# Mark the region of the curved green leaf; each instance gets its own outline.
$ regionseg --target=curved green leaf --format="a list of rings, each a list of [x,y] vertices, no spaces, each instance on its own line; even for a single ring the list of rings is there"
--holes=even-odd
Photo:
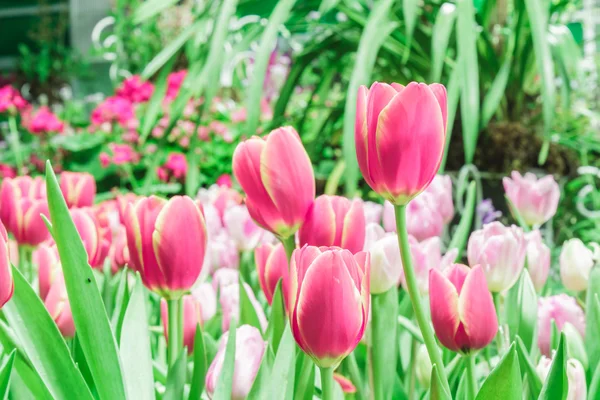
[[[252,303],[248,294],[247,290],[251,290],[250,286],[245,286],[240,274],[239,286],[240,318],[239,324],[242,325],[247,324],[256,327],[262,333],[262,327],[256,310],[253,303]]]
[[[448,250],[454,249],[458,249],[458,252],[456,260],[460,260],[463,251],[466,245],[471,229],[475,211],[476,191],[476,182],[472,181],[469,185],[467,191],[467,196],[462,217],[449,245],[448,246]]]
[[[523,389],[518,357],[514,342],[503,357],[484,382],[477,395],[475,400],[489,400],[493,399],[514,400],[521,400],[523,395]]]
[[[287,324],[278,349],[272,369],[271,382],[271,398],[276,399],[289,399],[293,398],[294,390],[296,349],[296,345],[289,324]]]
[[[522,370],[527,373],[527,376],[529,384],[529,388],[534,398],[538,398],[541,391],[542,386],[542,382],[537,373],[536,368],[529,356],[528,350],[527,349],[521,338],[517,335],[515,340],[517,347],[516,347],[521,367]]]
[[[544,383],[538,400],[565,400],[568,392],[568,386],[566,362],[567,361],[566,348],[566,340],[564,334],[561,334],[559,342],[558,349],[554,354],[550,370]]]
[[[149,62],[141,73],[141,77],[145,79],[149,79],[169,61],[184,45],[194,34],[199,27],[198,22],[187,27],[173,40],[165,47]]]
[[[186,376],[186,372],[187,350],[184,348],[174,363],[169,370],[163,400],[179,400],[183,399]],[[216,395],[213,399],[217,399]]]
[[[436,364],[432,365],[431,379],[431,383],[429,397],[430,400],[450,400],[453,398],[445,390],[442,382],[438,372],[438,368]]]
[[[524,268],[518,281],[507,293],[505,305],[505,318],[509,328],[510,337],[513,341],[517,334],[523,341],[527,349],[531,349],[534,341],[534,336],[537,325],[537,295],[529,274],[528,270]]]
[[[585,343],[589,364],[591,366],[600,365],[600,339],[600,315],[600,268],[593,268],[590,274],[588,290],[586,297],[586,322]]]
[[[228,338],[223,365],[221,371],[213,397],[214,400],[230,400],[232,391],[234,369],[235,365],[236,341],[237,320],[232,319],[228,331]]]
[[[13,371],[13,367],[15,359],[16,351],[17,350],[13,350],[6,359],[4,363],[0,367],[0,399],[5,400],[7,399],[10,386],[11,378]]]
[[[205,383],[205,377],[208,367],[207,356],[205,346],[203,333],[200,325],[197,325],[194,341],[194,350],[193,359],[194,367],[189,396],[189,400],[200,400]]]
[[[282,280],[280,279],[277,283],[273,297],[271,308],[271,312],[267,328],[266,335],[274,354],[276,354],[286,325],[286,317],[282,289]]]
[[[450,39],[456,17],[456,6],[451,3],[445,3],[440,6],[432,31],[431,52],[432,59],[431,64],[431,82],[440,82],[449,41]]]
[[[398,352],[397,336],[398,294],[396,286],[381,294],[375,294],[371,296],[372,300],[371,345],[371,357],[373,373],[376,378],[373,383],[373,391],[375,398],[382,399],[388,399],[392,397],[393,390],[396,373],[397,356]]]

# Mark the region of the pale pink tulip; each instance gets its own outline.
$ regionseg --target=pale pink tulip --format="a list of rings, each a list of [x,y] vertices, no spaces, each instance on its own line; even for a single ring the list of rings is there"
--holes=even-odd
[[[254,249],[257,245],[266,231],[258,226],[252,219],[245,205],[235,205],[225,210],[223,218],[224,226],[229,235],[235,242],[239,251],[246,251]]]
[[[208,238],[207,250],[204,261],[203,272],[208,275],[213,273],[219,269],[235,269],[239,268],[240,254],[236,243],[226,232],[222,232],[217,235]]]
[[[422,295],[426,295],[429,291],[429,270],[436,269],[443,271],[453,264],[458,254],[458,250],[454,249],[448,252],[443,257],[441,250],[442,243],[438,237],[433,237],[419,242],[411,236],[409,239],[410,249],[419,291]],[[401,280],[403,287],[406,288],[406,279],[404,273],[401,274]]]
[[[567,372],[568,388],[566,400],[587,400],[587,387],[585,370],[581,362],[573,358],[567,359]],[[537,373],[542,382],[545,382],[551,369],[552,359],[545,356],[542,356],[536,368]]]
[[[538,332],[538,345],[543,355],[550,356],[550,344],[552,325],[552,321],[554,321],[559,331],[561,331],[565,323],[569,322],[580,333],[582,337],[585,337],[585,328],[586,324],[584,312],[577,303],[576,299],[565,294],[561,294],[553,296],[540,298],[538,302],[538,322],[537,326]]]
[[[539,179],[533,173],[527,173],[523,176],[517,171],[511,172],[511,178],[507,177],[503,178],[503,183],[506,194],[527,225],[538,226],[544,223],[555,215],[560,197],[560,190],[558,185],[551,175],[547,175]]]
[[[221,288],[219,300],[223,312],[222,327],[222,331],[224,332],[228,331],[232,318],[239,321],[240,315],[240,287],[239,283],[234,283]],[[254,308],[263,332],[266,330],[267,324],[267,320],[263,310],[260,304],[252,291],[252,288],[244,282],[243,287]]]
[[[383,293],[400,284],[403,273],[403,269],[397,236],[394,234],[389,234],[374,242],[368,250],[370,258],[370,290],[371,294],[378,294]]]
[[[255,253],[255,263],[261,287],[269,305],[271,305],[277,284],[280,279],[282,280],[282,292],[285,300],[287,298],[289,279],[289,270],[287,258],[283,245],[279,243],[275,245],[266,243],[256,248]]]
[[[419,241],[434,237],[438,237],[442,234],[444,226],[443,218],[439,211],[438,207],[432,194],[424,192],[408,204],[406,211],[407,225],[407,230],[409,234]],[[396,226],[395,211],[393,205],[387,201],[384,203],[383,222],[385,230],[389,232],[396,232]]]
[[[212,279],[212,286],[216,293],[217,292],[222,293],[225,287],[234,284],[239,283],[239,274],[238,270],[229,268],[221,268],[214,272]]]
[[[542,290],[546,282],[550,271],[551,259],[550,250],[548,246],[542,242],[541,234],[539,230],[535,230],[525,234],[526,246],[527,268],[535,288],[539,292]]]
[[[377,224],[381,224],[383,212],[383,208],[382,204],[377,203],[369,201],[365,201],[363,204],[363,208],[365,217],[365,224],[375,223]]]
[[[201,306],[202,310],[201,316],[203,323],[211,319],[216,315],[217,309],[217,300],[216,293],[211,283],[204,282],[193,289],[191,295],[198,301]]]

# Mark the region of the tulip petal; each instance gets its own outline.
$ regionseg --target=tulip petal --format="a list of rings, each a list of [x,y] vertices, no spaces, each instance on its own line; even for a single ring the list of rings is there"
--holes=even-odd
[[[447,124],[447,92],[445,86],[441,84],[436,83],[428,85],[434,94],[439,104],[442,115],[444,129],[446,132]]]
[[[362,200],[356,199],[351,202],[349,209],[340,215],[343,219],[341,223],[337,226],[342,228],[340,233],[340,239],[339,243],[342,248],[347,249],[354,253],[361,251],[364,246],[366,226],[365,217]]]
[[[368,141],[367,118],[367,105],[368,89],[364,86],[360,85],[357,96],[356,114],[355,125],[355,144],[358,163],[362,173],[365,179],[370,186],[374,186],[370,178],[368,163]]]
[[[307,214],[304,222],[299,232],[299,237],[300,245],[323,246],[333,246],[336,242],[336,227],[341,226],[336,224],[336,215],[332,200],[332,196],[323,195],[318,197],[310,208]]]
[[[294,250],[291,258],[290,271],[290,284],[287,302],[291,308],[295,308],[296,304],[296,300],[299,295],[299,285],[304,278],[306,271],[317,257],[321,254],[321,250],[317,247],[305,245],[303,248]]]
[[[455,342],[455,336],[460,324],[458,309],[459,296],[452,282],[436,269],[432,269],[429,273],[430,306],[432,322],[437,336],[441,343],[450,350],[457,351],[459,350]]]

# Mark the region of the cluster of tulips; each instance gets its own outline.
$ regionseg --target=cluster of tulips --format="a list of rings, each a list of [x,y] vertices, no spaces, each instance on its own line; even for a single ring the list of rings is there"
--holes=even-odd
[[[17,343],[31,339],[13,324],[28,322],[15,318],[19,293],[29,281],[65,340],[74,341],[88,321],[73,295],[81,284],[72,277],[88,271],[104,279],[104,291],[114,281],[123,286],[136,275],[148,290],[142,298],[161,316],[166,347],[167,383],[145,392],[136,386],[127,398],[183,398],[201,398],[203,391],[212,399],[277,398],[311,398],[316,393],[326,400],[353,393],[356,398],[418,398],[426,393],[432,399],[490,399],[553,398],[586,399],[587,393],[600,397],[600,348],[589,339],[590,332],[600,333],[600,309],[597,262],[598,254],[576,238],[564,244],[560,256],[560,278],[570,295],[547,288],[552,253],[540,229],[556,212],[561,192],[554,178],[515,173],[503,180],[506,197],[517,225],[506,226],[495,220],[470,233],[473,214],[466,210],[448,246],[443,244],[455,217],[451,178],[437,175],[446,139],[446,90],[441,84],[378,84],[359,88],[355,130],[356,154],[366,184],[383,199],[381,203],[328,195],[317,196],[311,162],[295,129],[283,126],[262,137],[254,136],[238,144],[232,160],[234,177],[246,196],[236,191],[233,177],[223,176],[214,186],[199,191],[197,198],[123,195],[95,204],[96,185],[90,174],[62,172],[59,185],[64,204],[51,192],[52,172],[45,180],[26,176],[3,180],[0,192],[0,303],[5,314],[0,331],[12,332],[24,360],[38,369],[36,352]],[[72,225],[89,264],[66,268],[77,248],[60,234]],[[117,333],[133,315],[117,312]],[[211,355],[208,331],[222,334]],[[38,375],[56,399],[53,377]],[[90,368],[98,392],[103,369]],[[194,360],[194,373],[186,378],[187,355]],[[183,375],[180,390],[170,376]],[[0,342],[6,354],[11,350],[0,334]],[[135,365],[140,371],[153,366]]]

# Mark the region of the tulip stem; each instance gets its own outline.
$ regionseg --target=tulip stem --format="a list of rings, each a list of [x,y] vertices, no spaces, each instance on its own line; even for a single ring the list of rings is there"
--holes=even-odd
[[[467,400],[474,400],[478,390],[477,383],[475,375],[475,355],[467,355],[463,357],[465,357],[467,373]]]
[[[167,300],[168,310],[168,328],[167,341],[168,339],[167,347],[168,365],[171,366],[175,363],[183,347],[183,298],[173,299]]]
[[[24,174],[22,155],[21,151],[21,147],[17,125],[15,116],[10,115],[8,119],[9,124],[10,136],[10,143],[11,149],[14,155],[17,166],[18,175]]]
[[[19,270],[30,284],[32,283],[33,279],[33,275],[31,259],[31,253],[30,248],[26,245],[18,245],[18,256]]]
[[[288,263],[288,270],[291,266],[291,260],[292,254],[296,247],[295,238],[293,234],[292,236],[291,236],[287,238],[281,238],[280,240],[282,243],[284,247]]]
[[[395,206],[396,223],[400,250],[404,273],[407,286],[407,290],[414,310],[418,325],[420,329],[432,364],[437,365],[441,381],[447,393],[451,393],[441,354],[421,301],[415,273],[412,262],[406,226],[406,205]]]
[[[320,368],[321,376],[321,381],[322,393],[321,400],[334,400],[334,380],[333,375],[334,367],[328,368]]]

